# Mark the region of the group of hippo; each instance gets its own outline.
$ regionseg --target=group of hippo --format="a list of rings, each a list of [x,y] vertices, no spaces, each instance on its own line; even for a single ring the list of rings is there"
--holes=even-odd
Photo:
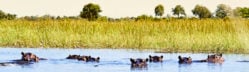
[[[215,54],[211,55],[208,55],[207,59],[199,60],[192,60],[192,58],[190,57],[186,57],[178,56],[178,63],[181,64],[191,64],[193,62],[201,62],[216,63],[220,63],[224,62],[224,57],[223,59],[222,54]],[[149,61],[150,62],[163,62],[163,56],[153,56],[149,55],[149,58],[143,59],[140,58],[136,59],[132,59],[132,58],[130,59],[131,63],[131,67],[142,68],[147,66],[147,62]]]
[[[206,59],[200,60],[192,60],[192,58],[190,57],[186,57],[178,56],[178,60],[179,64],[191,64],[193,62],[203,62],[216,63],[220,63],[224,62],[224,57],[223,59],[222,54],[215,54],[211,55],[208,55]],[[1,66],[5,66],[9,64],[17,64],[21,65],[24,64],[28,64],[36,62],[39,62],[39,60],[48,60],[44,58],[40,58],[34,54],[30,52],[25,52],[27,53],[21,52],[22,57],[20,58],[22,59],[16,60],[11,61],[13,62],[8,62],[0,63]],[[130,57],[131,67],[134,68],[142,68],[147,67],[147,62],[163,62],[163,56],[153,56],[149,55],[149,57],[144,59],[140,58],[135,58],[137,59],[131,58]],[[95,57],[97,58],[89,56],[73,55],[69,55],[69,56],[65,58],[67,59],[71,59],[80,61],[91,62],[99,62],[100,58],[101,57]]]

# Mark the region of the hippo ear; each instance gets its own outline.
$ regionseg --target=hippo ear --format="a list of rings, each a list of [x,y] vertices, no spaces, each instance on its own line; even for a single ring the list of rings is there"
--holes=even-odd
[[[178,58],[180,60],[183,58],[179,55]]]
[[[149,59],[147,58],[146,57],[145,62],[148,62]]]
[[[150,58],[153,56],[149,55],[149,59]]]
[[[135,60],[131,58],[130,59],[131,63],[135,63]]]
[[[162,58],[163,58],[163,55],[159,56]]]
[[[192,60],[192,59],[189,55],[188,60]]]
[[[98,62],[100,59],[100,57],[95,58],[97,59]]]
[[[21,55],[24,55],[24,52],[21,52]]]

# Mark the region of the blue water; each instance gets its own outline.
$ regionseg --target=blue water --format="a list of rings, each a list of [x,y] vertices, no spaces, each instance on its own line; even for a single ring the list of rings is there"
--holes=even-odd
[[[0,62],[7,62],[11,60],[20,59],[21,57],[21,51],[26,52],[31,52],[42,58],[46,58],[49,60],[40,61],[40,62],[28,65],[18,65],[0,66],[0,72],[249,72],[249,62],[236,62],[238,61],[249,60],[249,55],[247,54],[223,54],[224,59],[225,57],[225,62],[221,64],[205,63],[180,64],[178,64],[178,55],[187,56],[191,56],[193,60],[205,59],[206,58],[208,54],[202,53],[155,53],[152,51],[146,51],[119,49],[58,49],[26,48],[0,48]],[[130,58],[148,58],[148,55],[163,55],[164,59],[163,63],[149,63],[148,61],[148,67],[144,69],[132,69],[130,66]],[[98,63],[93,63],[95,62],[90,63],[74,60],[69,60],[65,59],[69,54],[90,55],[93,57],[100,57],[100,62]]]

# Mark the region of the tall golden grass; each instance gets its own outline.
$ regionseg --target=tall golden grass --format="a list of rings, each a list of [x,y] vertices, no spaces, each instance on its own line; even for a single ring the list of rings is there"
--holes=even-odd
[[[245,19],[238,19],[235,21],[232,19],[167,19],[169,20],[153,21],[118,21],[114,22],[102,21],[97,21],[75,20],[40,20],[36,21],[20,20],[4,20],[0,21],[0,46],[5,47],[30,47],[35,48],[39,47],[48,48],[121,48],[144,49],[152,49],[157,50],[161,52],[222,52],[239,53],[243,53],[248,52],[247,41],[243,41],[243,39],[248,39],[248,36],[241,36],[241,34],[249,34],[248,30],[249,24],[249,20]],[[243,24],[243,26],[237,26],[237,23]],[[243,27],[241,32],[239,27]]]

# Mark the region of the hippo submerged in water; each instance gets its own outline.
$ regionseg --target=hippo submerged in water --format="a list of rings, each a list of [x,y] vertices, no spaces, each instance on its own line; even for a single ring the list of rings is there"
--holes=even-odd
[[[48,60],[44,58],[40,58],[34,54],[30,52],[24,53],[25,52],[21,52],[22,57],[20,57],[22,58],[17,60],[13,60],[10,62],[6,62],[0,63],[1,66],[6,66],[14,64],[19,65],[24,65],[33,64],[35,62],[39,62],[41,60]]]
[[[31,61],[35,62],[39,62],[39,56],[38,58],[35,54],[28,52],[27,53],[21,52],[22,57],[21,58],[22,61],[27,61],[31,62]]]
[[[76,55],[70,55],[65,59],[73,59],[81,61],[90,62],[99,62],[100,58],[100,57],[95,58],[90,56],[86,56],[82,55],[84,56]]]
[[[100,58],[98,57],[95,58],[90,56],[81,56],[77,59],[80,61],[91,62],[99,62]]]
[[[149,59],[144,59],[138,58],[136,59],[130,58],[131,66],[131,68],[146,68],[147,67],[147,63]]]
[[[163,62],[163,56],[153,56],[149,55],[149,62]]]
[[[224,57],[223,59],[222,54],[216,54],[212,55],[208,55],[208,56],[207,60],[206,58],[207,62],[214,63],[220,63],[224,62]]]
[[[69,55],[69,56],[65,58],[67,59],[77,59],[81,56],[79,55]]]
[[[48,60],[45,58],[40,58],[34,54],[30,52],[25,52],[27,53],[21,52],[22,57],[21,60],[22,61],[35,62],[39,62],[41,60]]]
[[[179,61],[178,62],[178,63],[183,64],[184,63],[188,64],[192,63],[192,58],[190,57],[186,57],[178,56]]]
[[[223,63],[224,61],[224,57],[223,59],[222,54],[215,54],[211,55],[208,55],[207,59],[201,60],[192,60],[192,58],[190,57],[184,57],[178,56],[179,61],[178,61],[180,64],[185,63],[189,64],[193,62],[203,62],[216,63]]]

